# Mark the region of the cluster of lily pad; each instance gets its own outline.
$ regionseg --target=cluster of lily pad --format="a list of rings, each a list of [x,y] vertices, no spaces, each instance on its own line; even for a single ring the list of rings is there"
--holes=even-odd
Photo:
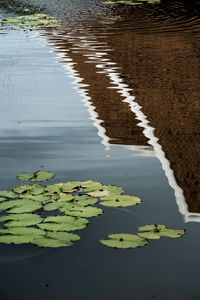
[[[10,19],[5,18],[0,20],[0,25],[1,23],[0,30],[6,29],[8,25],[12,30],[22,30],[26,31],[27,30],[31,30],[29,31],[35,30],[39,28],[51,28],[60,26],[61,22],[60,20],[56,19],[45,14],[31,14],[33,15],[21,16],[20,16],[16,18],[8,18]]]
[[[160,3],[160,0],[138,0],[134,1],[128,0],[121,0],[111,1],[110,0],[102,2],[105,4],[118,4],[131,5],[135,6],[133,5],[137,6],[135,5],[142,5],[146,3],[151,4],[156,4]]]
[[[5,212],[0,218],[3,226],[0,230],[0,242],[10,244],[32,243],[39,246],[48,247],[54,247],[69,246],[81,238],[72,231],[84,229],[89,223],[88,218],[102,215],[103,209],[94,206],[99,200],[101,205],[116,207],[123,207],[135,205],[141,203],[141,199],[135,196],[123,195],[124,190],[120,187],[109,185],[104,185],[99,182],[91,181],[75,181],[64,183],[52,184],[46,185],[34,183],[30,184],[26,184],[15,187],[11,190],[0,190],[0,211]],[[42,182],[53,178],[54,174],[48,171],[38,171],[30,174],[26,173],[18,175],[18,180],[29,180],[33,182]]]
[[[162,237],[178,238],[185,234],[185,230],[176,230],[168,228],[164,225],[158,225],[154,224],[152,225],[147,225],[138,227],[139,233],[137,234],[129,234],[125,233],[117,234],[113,234],[109,235],[107,239],[101,240],[100,241],[102,244],[110,247],[117,248],[133,248],[145,246],[148,242],[149,239],[159,239]]]

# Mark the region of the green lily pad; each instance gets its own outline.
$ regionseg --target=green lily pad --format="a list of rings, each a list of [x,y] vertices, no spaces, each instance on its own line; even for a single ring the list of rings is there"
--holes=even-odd
[[[62,202],[68,202],[73,200],[74,198],[74,196],[70,194],[60,193],[59,198],[57,201]]]
[[[34,237],[30,235],[16,235],[10,234],[6,234],[1,236],[0,237],[0,243],[13,244],[17,244],[30,243],[33,239]]]
[[[53,231],[71,231],[85,228],[87,225],[88,224],[88,220],[83,218],[79,218],[68,216],[54,216],[50,217],[47,217],[44,219],[44,223],[38,224],[38,226],[39,228]]]
[[[34,172],[34,176],[31,179],[31,181],[41,182],[46,181],[53,178],[55,175],[54,173],[47,171],[36,171],[38,172]]]
[[[102,200],[104,200],[99,203],[104,206],[119,207],[123,207],[132,206],[141,203],[141,199],[137,197],[133,196],[123,195],[114,195],[110,196],[106,196],[99,199]]]
[[[34,244],[41,247],[49,247],[53,248],[64,247],[71,246],[73,243],[67,240],[66,241],[45,236],[41,236],[43,237],[35,238],[34,239],[32,242]]]
[[[15,193],[11,191],[7,190],[0,190],[0,197],[12,198],[13,199],[18,197],[18,194]]]
[[[53,203],[48,203],[44,206],[44,210],[46,211],[61,210],[59,211],[63,212],[67,210],[76,206],[77,206],[77,204],[72,202],[51,202]]]
[[[8,199],[5,197],[0,197],[0,202],[2,202]]]
[[[73,182],[69,182],[62,184],[61,189],[63,192],[73,192],[79,189],[81,185],[81,182],[77,181],[77,182],[75,181],[71,181]]]
[[[147,244],[149,242],[144,238],[137,236],[139,235],[131,234],[122,233],[120,234],[112,234],[108,236],[108,239],[102,240],[99,241],[104,245],[115,248],[124,248],[122,249],[132,248],[141,247]]]
[[[38,202],[29,200],[16,200],[17,201],[18,201],[18,204],[17,204],[13,207],[9,209],[9,212],[12,213],[24,213],[33,212],[41,208],[43,206]],[[22,202],[20,203],[19,201],[20,201]]]
[[[32,189],[32,185],[20,185],[22,186],[18,186],[14,188],[13,187],[13,192],[20,194],[25,193],[23,192],[27,192],[27,191]]]
[[[36,195],[32,195],[28,193],[20,195],[20,198],[28,200],[31,200],[39,202],[46,202],[50,200],[51,198],[51,196],[43,195],[44,194]]]
[[[100,215],[103,213],[103,210],[99,208],[95,207],[74,207],[76,208],[72,208],[69,210],[65,211],[65,214],[70,216],[83,217],[92,217]]]
[[[160,237],[167,237],[176,238],[180,237],[185,234],[185,230],[176,230],[168,228],[164,225],[160,225],[153,224],[155,225],[147,225],[139,227],[138,228],[139,231],[143,231],[142,233],[138,233],[139,236],[142,237],[149,239],[160,239]]]
[[[81,187],[83,187],[85,191],[97,191],[103,187],[102,184],[96,181],[88,180],[90,181],[81,182]]]
[[[8,227],[10,228],[0,229],[0,233],[3,234],[22,235],[30,235],[37,236],[46,235],[46,232],[40,229],[29,227]]]
[[[103,185],[101,189],[98,191],[96,191],[88,193],[90,195],[96,197],[101,197],[113,195],[118,195],[124,192],[123,188],[111,185],[105,186],[107,185]]]
[[[2,216],[0,217],[0,221],[3,222],[7,221],[5,224],[5,226],[10,227],[23,227],[28,226],[35,225],[42,222],[43,218],[38,215],[34,214],[30,214],[27,213],[23,214],[13,214]]]
[[[75,196],[73,202],[74,203],[80,206],[87,206],[96,204],[98,201],[98,199],[94,197],[91,197],[87,195],[83,195],[79,196]]]
[[[49,193],[49,194],[60,193],[61,191],[60,185],[58,184],[51,184],[45,187],[45,191]]]
[[[80,236],[79,235],[67,232],[47,232],[47,237],[49,237],[65,241],[69,241],[69,242],[73,241],[77,241],[80,240]]]
[[[18,199],[20,200],[13,200],[7,201],[0,203],[0,210],[4,210],[9,209],[9,212],[14,213],[20,213],[31,212],[36,210],[40,208],[41,208],[41,204],[37,202],[30,200],[22,199]]]
[[[17,179],[25,181],[30,180],[34,175],[34,173],[22,173],[18,175],[17,178]]]

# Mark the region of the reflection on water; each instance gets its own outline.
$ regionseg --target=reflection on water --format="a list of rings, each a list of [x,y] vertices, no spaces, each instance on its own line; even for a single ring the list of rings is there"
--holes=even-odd
[[[170,185],[174,188],[178,206],[186,221],[200,221],[199,215],[200,211],[200,177],[199,173],[200,161],[199,155],[200,151],[199,136],[200,129],[198,100],[199,96],[199,32],[200,27],[198,18],[187,13],[186,17],[178,18],[171,22],[173,15],[164,19],[164,25],[159,24],[159,18],[147,28],[138,26],[138,20],[128,21],[114,25],[83,28],[68,27],[43,33],[42,36],[48,39],[50,45],[54,46],[54,51],[58,53],[60,60],[76,80],[75,81],[84,97],[83,103],[88,107],[90,115],[107,150],[112,144],[125,145],[130,149],[142,150],[145,155],[152,155],[152,149],[160,160]]]

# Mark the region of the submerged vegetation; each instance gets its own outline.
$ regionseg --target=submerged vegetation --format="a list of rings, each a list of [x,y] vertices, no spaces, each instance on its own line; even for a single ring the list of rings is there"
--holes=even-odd
[[[137,197],[121,194],[125,191],[120,187],[109,185],[104,185],[96,181],[88,180],[90,181],[75,181],[63,183],[45,185],[41,184],[26,184],[15,187],[11,190],[0,190],[0,209],[3,213],[0,220],[3,226],[0,229],[0,243],[13,244],[31,243],[38,246],[45,247],[57,247],[70,246],[81,237],[72,231],[81,230],[87,227],[89,223],[88,218],[95,217],[102,215],[103,211],[100,207],[92,206],[100,202],[102,206],[121,207],[132,206],[141,203],[141,199]],[[140,233],[136,234],[110,234],[107,239],[99,241],[104,245],[117,248],[134,248],[143,246],[147,244],[149,239],[158,239],[162,236],[172,237],[174,238],[182,236],[185,230],[174,230],[166,228],[165,225],[147,225],[139,228]],[[33,182],[41,182],[46,181],[54,177],[54,173],[47,171],[38,171],[33,173],[23,173],[16,176],[20,180],[29,180]]]
[[[25,30],[23,31],[31,30],[29,31],[35,30],[41,28],[51,28],[60,26],[61,21],[49,16],[45,14],[31,14],[33,15],[22,16],[15,18],[6,19],[1,19],[0,21],[1,27],[0,25],[0,30],[6,29],[8,27],[13,30]]]

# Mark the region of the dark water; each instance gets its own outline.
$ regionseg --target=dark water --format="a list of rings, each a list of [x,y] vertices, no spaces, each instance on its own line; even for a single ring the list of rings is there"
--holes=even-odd
[[[199,75],[200,24],[198,3],[165,2],[153,7],[149,5],[136,8],[109,8],[95,1],[23,1],[0,1],[0,15],[14,15],[30,12],[43,12],[62,18],[64,24],[60,29],[44,31],[36,33],[12,32],[7,31],[0,34],[0,109],[1,113],[0,128],[0,177],[2,190],[18,185],[16,178],[17,173],[47,168],[57,174],[51,182],[94,179],[104,183],[123,186],[127,193],[142,197],[142,205],[123,209],[105,208],[103,215],[91,221],[87,229],[80,233],[82,240],[69,248],[51,249],[38,248],[30,245],[0,245],[1,300],[23,299],[51,299],[94,300],[107,299],[147,300],[151,299],[174,300],[200,300],[199,274],[200,254],[199,226],[200,198],[200,166]],[[125,232],[136,233],[138,225],[162,223],[174,228],[186,228],[187,234],[179,239],[163,239],[151,242],[145,248],[129,250],[117,250],[104,247],[98,241],[110,233]]]

